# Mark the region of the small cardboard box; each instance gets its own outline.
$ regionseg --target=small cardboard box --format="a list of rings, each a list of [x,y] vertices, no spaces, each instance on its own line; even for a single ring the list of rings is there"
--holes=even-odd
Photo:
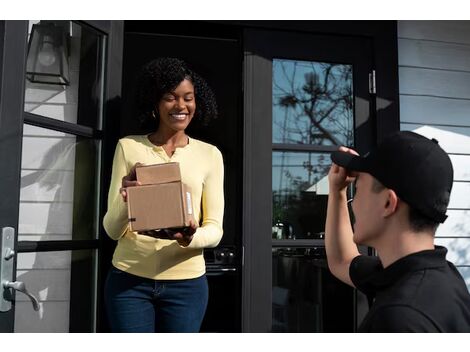
[[[179,165],[180,164],[176,162],[167,163],[150,165],[141,166],[136,168],[136,177],[139,182],[143,185],[158,184],[172,182],[181,181],[181,175]]]
[[[130,187],[127,190],[127,197],[129,222],[131,231],[141,231],[171,228],[185,227],[189,226],[189,220],[193,220],[193,214],[191,194],[190,188],[182,182],[178,163],[163,164],[144,166],[136,168],[137,180],[143,184],[142,186]]]

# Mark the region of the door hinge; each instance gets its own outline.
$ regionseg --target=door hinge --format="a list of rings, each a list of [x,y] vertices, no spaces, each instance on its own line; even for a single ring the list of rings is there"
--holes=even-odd
[[[369,93],[372,94],[376,94],[376,75],[375,70],[372,70],[371,74],[370,72],[369,75]]]

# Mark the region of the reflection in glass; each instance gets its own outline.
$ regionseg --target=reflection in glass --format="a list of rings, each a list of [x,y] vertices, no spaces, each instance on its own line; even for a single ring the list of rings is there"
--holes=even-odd
[[[273,59],[273,143],[320,145],[353,145],[354,132],[353,109],[353,88],[352,65],[302,61]]]
[[[336,279],[328,270],[325,255],[324,247],[314,247],[310,248],[273,248],[272,253],[272,332],[352,332],[354,327],[353,304],[353,289]]]
[[[60,240],[95,239],[97,235],[97,169],[97,160],[98,150],[96,141],[24,124],[23,139],[19,220],[19,240]]]
[[[273,239],[314,239],[323,238],[328,194],[328,180],[327,175],[331,164],[329,154],[321,153],[289,152],[273,152],[272,159],[272,186],[273,208]]]
[[[25,333],[42,332],[54,333],[59,332],[93,332],[95,321],[94,315],[96,296],[96,275],[95,268],[96,250],[78,250],[72,251],[25,253],[20,253],[18,257],[17,280],[25,283],[28,291],[38,299],[40,311],[34,311],[31,302],[27,296],[21,293],[16,293],[15,314],[15,332]]]
[[[45,27],[60,28],[64,39],[60,43],[62,50],[58,50],[57,43],[49,35],[42,36],[41,43],[37,45],[37,50],[31,49],[28,55],[28,63],[35,62],[42,67],[52,67],[62,62],[67,62],[67,85],[49,84],[44,79],[31,81],[34,75],[29,74],[25,82],[25,98],[24,111],[58,120],[82,125],[94,128],[101,128],[101,116],[103,100],[103,79],[104,75],[103,62],[104,37],[88,27],[69,21],[29,21],[29,36],[33,34],[33,25]],[[66,68],[60,67],[65,72]]]

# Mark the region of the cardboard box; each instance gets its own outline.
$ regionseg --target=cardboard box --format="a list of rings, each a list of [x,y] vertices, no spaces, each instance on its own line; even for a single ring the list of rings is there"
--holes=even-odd
[[[158,184],[172,182],[181,181],[181,175],[179,165],[180,164],[176,162],[167,163],[150,165],[141,166],[136,168],[136,176],[137,180],[143,184],[141,185]]]
[[[128,213],[130,228],[133,231],[141,231],[171,228],[185,227],[189,226],[189,221],[194,219],[193,215],[191,191],[189,187],[181,182],[180,172],[178,163],[169,163],[139,167],[136,170],[137,179],[144,185],[135,187],[128,187],[127,192]]]

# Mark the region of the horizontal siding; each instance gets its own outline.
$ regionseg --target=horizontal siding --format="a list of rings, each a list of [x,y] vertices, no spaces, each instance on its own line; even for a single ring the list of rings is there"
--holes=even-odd
[[[430,138],[436,138],[441,146],[450,156],[454,169],[454,183],[446,222],[438,227],[436,235],[436,243],[449,248],[447,259],[455,263],[469,288],[470,286],[470,21],[398,21],[398,37],[400,112],[401,129],[414,131]]]
[[[451,159],[453,165],[454,171],[454,180],[461,181],[470,181],[470,155],[449,155]]]
[[[467,238],[436,238],[435,241],[436,244],[446,247],[448,251],[447,258],[450,261],[454,263],[454,265],[468,265],[470,262],[470,240]]]
[[[399,38],[421,39],[426,40],[439,41],[451,43],[455,43],[470,44],[470,21],[399,21],[397,34]]]
[[[17,280],[22,281],[28,284],[28,291],[34,295],[40,301],[51,300],[58,301],[56,300],[68,301],[70,298],[70,291],[71,271],[70,269],[58,270],[49,270],[38,270],[28,271],[18,270],[17,275]],[[29,298],[25,295],[16,295],[16,301],[25,301],[29,302]]]
[[[467,288],[469,291],[470,293],[470,266],[457,266],[457,269],[460,273],[464,279],[467,286]]]
[[[72,225],[73,203],[20,203],[19,213],[20,215],[19,227],[20,241],[22,234],[61,234],[66,235],[72,233]]]
[[[470,182],[454,182],[448,207],[450,209],[470,209]]]
[[[70,301],[58,302],[40,302],[40,312],[35,312],[32,308],[31,302],[24,302],[17,302],[15,308],[16,312],[15,317],[15,327],[14,331],[20,333],[37,333],[41,332],[50,333],[65,333],[69,332],[70,308]]]
[[[25,202],[73,202],[74,180],[74,171],[50,170],[23,170],[21,173],[21,186],[20,201]]]
[[[399,67],[399,91],[401,95],[418,95],[433,96],[460,99],[470,99],[470,72],[465,72],[445,71],[423,68],[419,68]]]
[[[470,210],[448,210],[447,213],[448,217],[446,221],[437,228],[436,236],[443,237],[470,237]]]
[[[402,123],[431,124],[465,126],[469,126],[470,116],[470,100],[460,100],[445,98],[441,98],[421,96],[414,96],[400,95],[400,120]]]
[[[71,269],[71,251],[56,251],[54,252],[44,252],[18,253],[18,270],[39,269]]]
[[[438,69],[465,71],[470,72],[470,44],[458,44],[426,41],[411,39],[398,39],[399,49],[399,58],[400,66],[407,66]]]

